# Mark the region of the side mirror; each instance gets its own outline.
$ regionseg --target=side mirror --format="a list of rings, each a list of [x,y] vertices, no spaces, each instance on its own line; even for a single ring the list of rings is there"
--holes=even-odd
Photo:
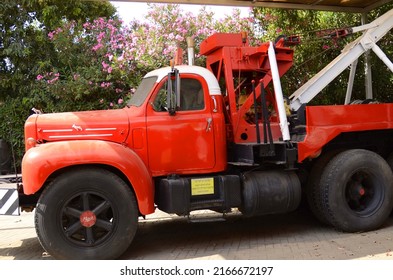
[[[175,115],[176,113],[176,108],[180,107],[180,77],[179,70],[174,68],[170,73],[168,73],[167,94],[167,103],[168,111],[170,115]]]

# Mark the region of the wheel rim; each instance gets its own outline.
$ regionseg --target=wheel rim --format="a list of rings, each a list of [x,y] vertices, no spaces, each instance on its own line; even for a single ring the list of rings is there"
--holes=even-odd
[[[345,195],[347,203],[350,209],[355,212],[360,216],[368,216],[374,213],[379,209],[382,199],[383,193],[383,189],[377,177],[366,171],[363,170],[353,173],[346,184]]]
[[[94,247],[104,242],[112,235],[115,225],[114,223],[116,214],[112,204],[101,194],[95,192],[85,191],[77,194],[67,201],[61,209],[61,227],[66,240],[77,246]]]

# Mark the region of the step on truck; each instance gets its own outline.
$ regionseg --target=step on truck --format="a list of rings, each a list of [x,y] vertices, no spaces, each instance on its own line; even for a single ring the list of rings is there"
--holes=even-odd
[[[393,9],[371,23],[349,30],[362,33],[356,40],[348,44],[339,56],[288,98],[284,98],[279,79],[292,67],[294,50],[287,46],[285,38],[251,47],[245,34],[214,34],[200,44],[200,54],[206,57],[206,67],[193,66],[193,52],[189,53],[188,65],[178,65],[155,70],[147,74],[125,108],[113,110],[30,115],[25,124],[25,153],[22,163],[22,182],[1,183],[1,214],[18,214],[20,209],[35,212],[35,225],[38,238],[44,249],[57,259],[117,259],[132,242],[138,227],[138,218],[154,213],[156,208],[167,213],[188,216],[192,211],[206,209],[222,213],[238,209],[245,217],[292,212],[297,209],[302,199],[306,199],[312,212],[323,223],[342,231],[355,232],[372,230],[381,226],[392,212],[393,203],[393,104],[370,102],[350,102],[350,89],[353,84],[353,71],[348,86],[348,95],[344,105],[313,106],[306,105],[340,73],[354,64],[361,55],[370,50],[374,51],[393,72],[393,65],[376,43],[393,27]]]

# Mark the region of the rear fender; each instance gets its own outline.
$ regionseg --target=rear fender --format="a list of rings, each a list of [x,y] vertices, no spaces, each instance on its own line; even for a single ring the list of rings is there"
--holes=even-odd
[[[132,150],[122,145],[112,142],[92,140],[83,140],[79,141],[55,142],[45,144],[29,149],[24,156],[22,163],[22,176],[24,193],[28,195],[33,194],[40,190],[48,178],[55,172],[67,167],[81,165],[98,164],[111,166],[117,169],[125,175],[131,184],[135,192],[141,214],[146,215],[154,212],[154,188],[152,178],[146,166],[139,156]]]

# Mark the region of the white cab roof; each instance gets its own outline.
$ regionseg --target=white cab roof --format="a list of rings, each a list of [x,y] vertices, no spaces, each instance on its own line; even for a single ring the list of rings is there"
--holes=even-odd
[[[198,75],[202,77],[206,82],[207,83],[210,95],[221,95],[221,91],[217,80],[213,73],[207,69],[199,66],[178,65],[174,67],[179,70],[180,74],[185,73]],[[163,68],[159,68],[161,69],[154,70],[145,75],[145,78],[149,77],[156,76],[158,77],[157,81],[161,81],[162,79],[168,75],[168,73],[172,71],[171,67],[167,67]]]

